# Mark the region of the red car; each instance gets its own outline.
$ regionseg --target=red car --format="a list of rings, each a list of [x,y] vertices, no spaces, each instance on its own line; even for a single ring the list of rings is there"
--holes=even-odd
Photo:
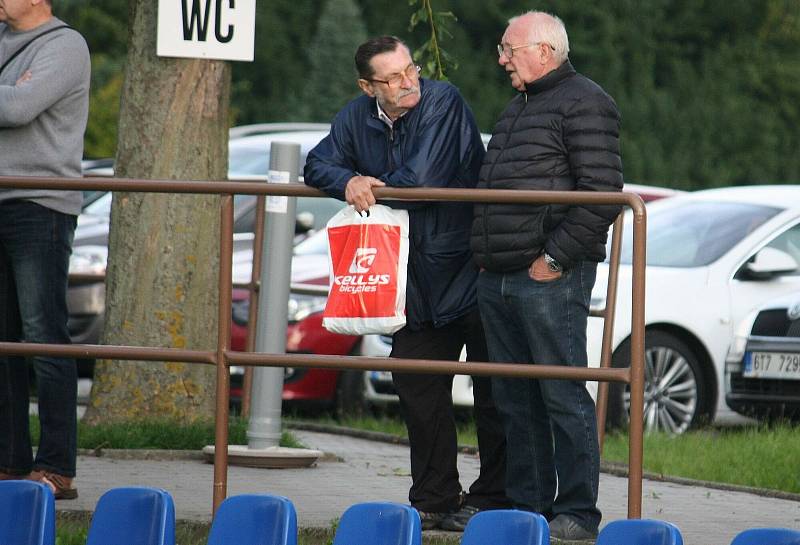
[[[340,371],[329,369],[288,368],[285,372],[282,398],[290,407],[333,408],[338,413],[359,411],[364,405],[364,373],[359,371]],[[292,293],[289,300],[286,352],[291,353],[332,355],[356,355],[361,337],[342,335],[328,332],[322,325],[322,317],[326,296]],[[292,282],[327,287],[328,283],[328,271],[326,237],[324,232],[319,232],[296,246],[292,266]],[[233,350],[245,351],[247,342],[247,328],[249,313],[249,295],[247,290],[233,289],[232,333],[231,344]],[[243,367],[231,367],[231,397],[235,402],[241,398]],[[240,275],[249,276],[249,267],[234,266]]]

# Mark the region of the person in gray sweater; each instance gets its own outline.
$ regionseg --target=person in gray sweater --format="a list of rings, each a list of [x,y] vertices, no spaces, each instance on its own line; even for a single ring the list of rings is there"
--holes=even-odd
[[[90,75],[90,56],[84,37],[52,15],[51,0],[0,0],[0,176],[33,176],[80,177],[84,132],[87,124]],[[81,191],[0,188],[0,341],[69,344],[66,298],[68,267],[75,226],[82,202]],[[58,500],[78,497],[72,483],[76,470],[77,436],[77,373],[74,358],[34,357],[41,435],[35,459],[32,450],[28,416],[29,394],[28,369],[23,358],[0,356],[0,480],[27,478],[48,484]]]

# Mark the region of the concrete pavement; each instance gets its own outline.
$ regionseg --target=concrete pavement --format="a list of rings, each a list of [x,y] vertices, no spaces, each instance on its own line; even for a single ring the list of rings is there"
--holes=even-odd
[[[259,469],[230,466],[228,474],[228,495],[247,493],[273,493],[289,497],[297,507],[299,527],[328,528],[349,505],[364,501],[386,500],[405,503],[411,482],[408,446],[373,441],[336,434],[294,430],[293,434],[308,447],[325,451],[327,456],[310,469]],[[655,518],[670,521],[680,528],[686,545],[728,545],[737,533],[748,528],[760,526],[800,527],[800,501],[772,498],[747,492],[722,490],[701,486],[646,480],[643,484],[643,518]],[[210,522],[212,499],[213,467],[198,456],[174,456],[167,453],[157,453],[150,459],[124,459],[110,452],[105,456],[80,455],[78,462],[78,475],[75,482],[80,494],[77,500],[57,501],[57,511],[91,511],[101,495],[110,488],[125,486],[155,486],[168,490],[174,497],[177,519]],[[599,506],[603,513],[603,524],[627,516],[627,479],[603,473],[601,477]],[[461,454],[458,462],[464,488],[479,474],[477,456]]]

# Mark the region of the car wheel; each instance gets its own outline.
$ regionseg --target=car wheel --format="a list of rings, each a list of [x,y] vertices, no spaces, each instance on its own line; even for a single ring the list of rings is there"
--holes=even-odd
[[[364,371],[349,370],[341,372],[337,385],[335,409],[337,417],[350,416],[361,417],[367,412],[367,403],[364,394],[365,386]]]
[[[645,431],[662,431],[674,434],[680,434],[708,419],[708,395],[701,367],[696,356],[682,340],[668,333],[657,331],[647,331],[645,338],[645,369],[644,424]],[[630,413],[630,388],[628,384],[611,383],[609,388],[607,428],[627,427]],[[619,346],[611,361],[614,367],[630,367],[630,340]]]

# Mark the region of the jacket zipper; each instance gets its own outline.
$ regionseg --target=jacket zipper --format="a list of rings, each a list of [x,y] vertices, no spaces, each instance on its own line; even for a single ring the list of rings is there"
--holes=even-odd
[[[389,131],[388,132],[388,140],[389,144],[388,149],[388,154],[389,170],[390,172],[394,170],[393,153],[394,131],[393,127],[388,127]]]
[[[484,241],[484,248],[486,249],[487,257],[489,252],[488,237],[488,207],[490,203],[484,203],[483,225]],[[521,108],[512,122],[511,126],[507,132],[509,136],[512,132],[519,118],[527,105],[528,99],[527,91],[523,93],[525,105]],[[487,177],[487,189],[491,189],[491,182],[493,171],[496,165],[497,159],[492,165]],[[507,138],[497,157],[499,158],[502,154],[508,142],[508,138]]]

